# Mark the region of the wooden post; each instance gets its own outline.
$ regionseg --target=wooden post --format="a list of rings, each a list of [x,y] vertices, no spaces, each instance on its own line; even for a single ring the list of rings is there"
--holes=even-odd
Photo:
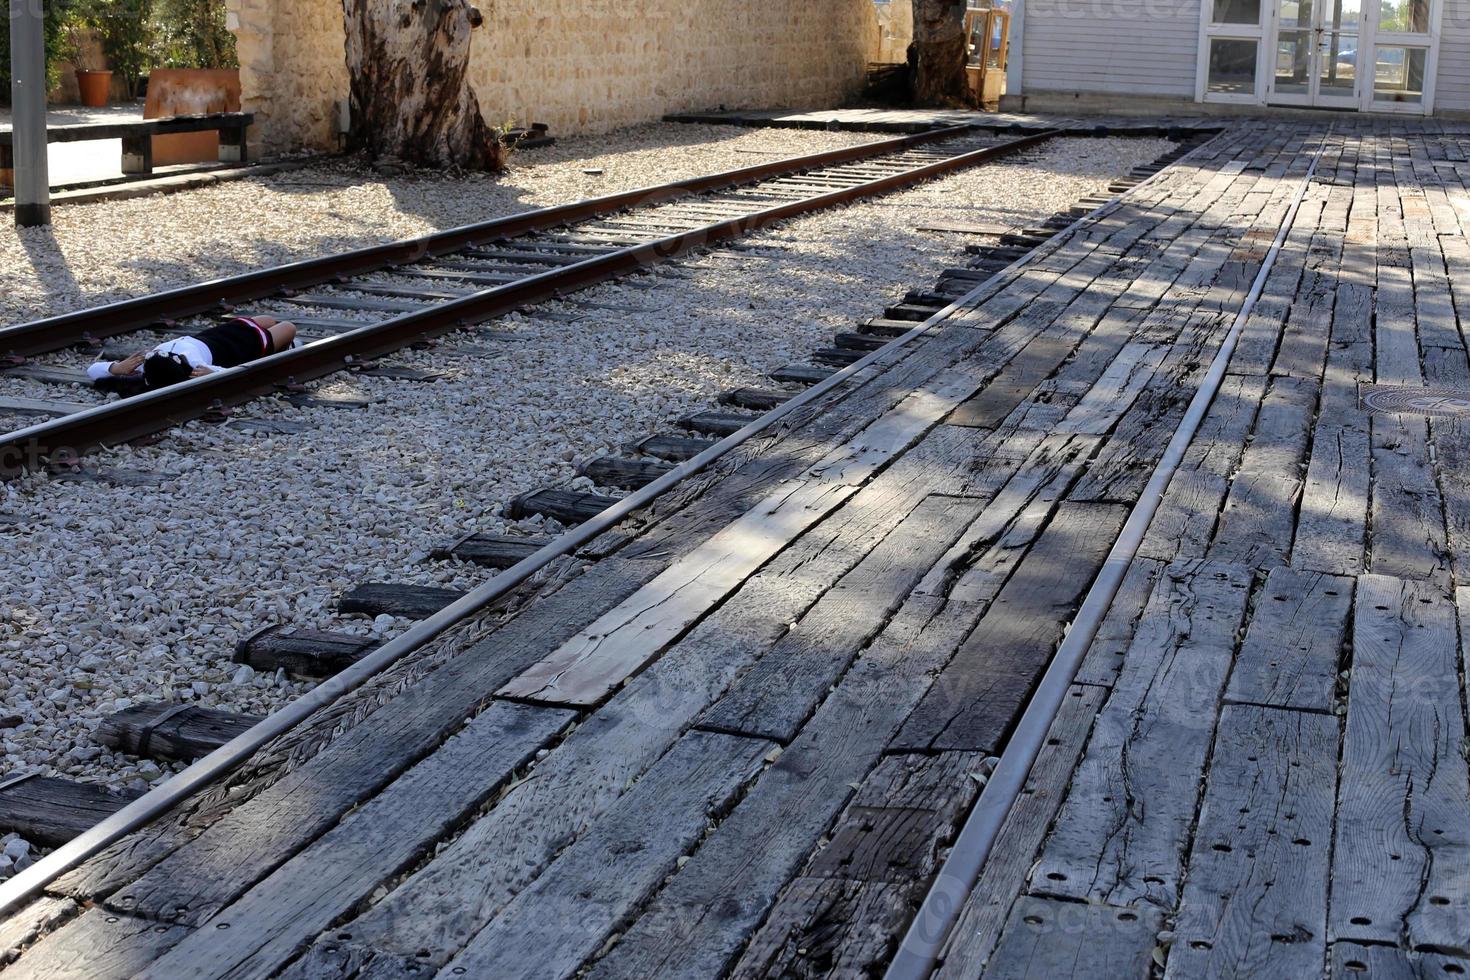
[[[153,172],[153,136],[151,132],[144,132],[140,134],[126,135],[122,138],[122,173],[130,175],[147,175]]]
[[[15,196],[15,221],[18,226],[50,225],[50,207],[46,122],[46,61],[44,47],[44,0],[9,0],[11,36],[11,89],[13,113],[13,156]]]
[[[247,139],[247,125],[241,124],[236,126],[222,128],[219,132],[219,141],[218,158],[220,162],[231,162],[242,163],[248,160]]]

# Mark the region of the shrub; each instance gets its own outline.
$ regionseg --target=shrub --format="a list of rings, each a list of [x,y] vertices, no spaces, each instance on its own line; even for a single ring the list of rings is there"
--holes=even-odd
[[[226,14],[223,0],[154,0],[153,30],[154,34],[153,67],[188,68],[232,68],[238,66],[235,37],[226,27]]]
[[[139,91],[141,78],[152,64],[151,0],[84,0],[83,16],[96,33],[110,69],[123,79],[130,97],[135,97]]]
[[[64,45],[64,24],[71,13],[69,0],[51,0],[45,6],[45,43],[47,60],[48,88],[54,88],[59,82],[59,64],[64,59],[61,53]],[[10,20],[7,6],[0,13],[0,104],[8,105],[11,97],[10,52]]]

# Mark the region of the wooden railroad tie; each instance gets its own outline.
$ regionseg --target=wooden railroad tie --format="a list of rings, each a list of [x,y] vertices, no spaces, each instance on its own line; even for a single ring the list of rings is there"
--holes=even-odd
[[[678,421],[679,425],[695,432],[722,437],[728,436],[738,431],[757,417],[743,413],[712,411],[706,411],[685,416]]]
[[[769,411],[788,401],[792,396],[790,392],[770,389],[746,388],[739,388],[722,393],[719,400],[724,404],[755,411]]]
[[[830,367],[798,364],[791,364],[777,369],[769,374],[770,378],[779,383],[785,383],[809,386],[824,380],[834,374],[836,369]]]
[[[716,440],[693,438],[684,436],[654,435],[632,445],[631,450],[639,454],[676,462],[690,459],[716,444]]]
[[[100,785],[53,777],[31,775],[0,779],[0,833],[16,833],[33,845],[55,847],[63,845],[121,808],[141,794],[125,791],[112,791]]]
[[[279,624],[267,627],[240,641],[232,658],[234,662],[245,664],[261,672],[272,673],[283,668],[290,676],[317,678],[330,676],[352,665],[376,648],[378,641],[372,638],[336,632],[287,627]]]
[[[104,719],[97,731],[98,741],[114,750],[142,757],[163,760],[191,761],[206,755],[261,721],[260,717],[223,711],[188,703],[153,702],[134,705]]]
[[[437,560],[454,559],[496,569],[507,569],[550,543],[551,539],[545,538],[501,536],[473,532],[456,540],[437,547],[431,552],[430,557]]]
[[[356,613],[371,616],[386,615],[411,619],[424,619],[438,612],[463,596],[463,592],[442,588],[395,583],[365,583],[354,588],[342,596],[338,605],[339,612],[346,614]]]
[[[578,472],[600,486],[609,486],[632,490],[643,487],[669,472],[674,467],[669,463],[609,456],[604,456],[590,460],[579,467]]]
[[[512,519],[523,519],[538,514],[555,519],[565,525],[571,526],[585,522],[617,502],[618,498],[597,494],[561,489],[548,489],[520,495],[507,504],[506,515]]]

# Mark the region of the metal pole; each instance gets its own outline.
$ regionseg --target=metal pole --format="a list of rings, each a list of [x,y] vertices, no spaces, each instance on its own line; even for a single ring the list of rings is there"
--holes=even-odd
[[[11,48],[11,85],[13,124],[13,148],[16,224],[23,227],[47,225],[51,223],[46,128],[46,59],[44,45],[44,0],[9,0]]]

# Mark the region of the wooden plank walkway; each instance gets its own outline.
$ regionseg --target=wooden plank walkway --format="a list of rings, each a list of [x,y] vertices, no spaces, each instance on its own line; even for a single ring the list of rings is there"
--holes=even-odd
[[[1307,192],[1213,407],[1178,471],[944,954],[942,976],[986,977],[1427,975],[1470,967],[1470,828],[1461,623],[1470,612],[1465,419],[1365,413],[1358,382],[1470,388],[1470,359],[1455,315],[1470,301],[1470,192],[1458,171],[1470,138],[1407,120],[1309,124],[1241,122],[1048,244],[949,318],[932,338],[886,358],[478,617],[316,715],[217,786],[87,862],[2,926],[12,977],[570,977],[859,976],[881,972],[1252,285],[1299,189]]]
[[[1361,383],[1470,389],[1463,314],[1470,201],[1458,164],[1470,142],[1465,134],[1348,124],[1327,135],[1313,183],[1216,402],[1169,489],[1130,576],[1146,600],[1124,593],[1072,691],[1100,708],[1059,716],[1029,788],[950,938],[939,976],[1016,976],[1010,960],[1031,934],[1006,914],[1039,902],[1082,901],[1091,914],[1164,915],[1167,931],[1100,929],[1084,957],[1047,975],[1080,977],[1099,954],[1130,964],[1128,975],[1147,976],[1156,962],[1166,977],[1442,976],[1470,971],[1470,782],[1467,778],[1463,673],[1469,595],[1459,528],[1466,419],[1370,412],[1358,402]]]

